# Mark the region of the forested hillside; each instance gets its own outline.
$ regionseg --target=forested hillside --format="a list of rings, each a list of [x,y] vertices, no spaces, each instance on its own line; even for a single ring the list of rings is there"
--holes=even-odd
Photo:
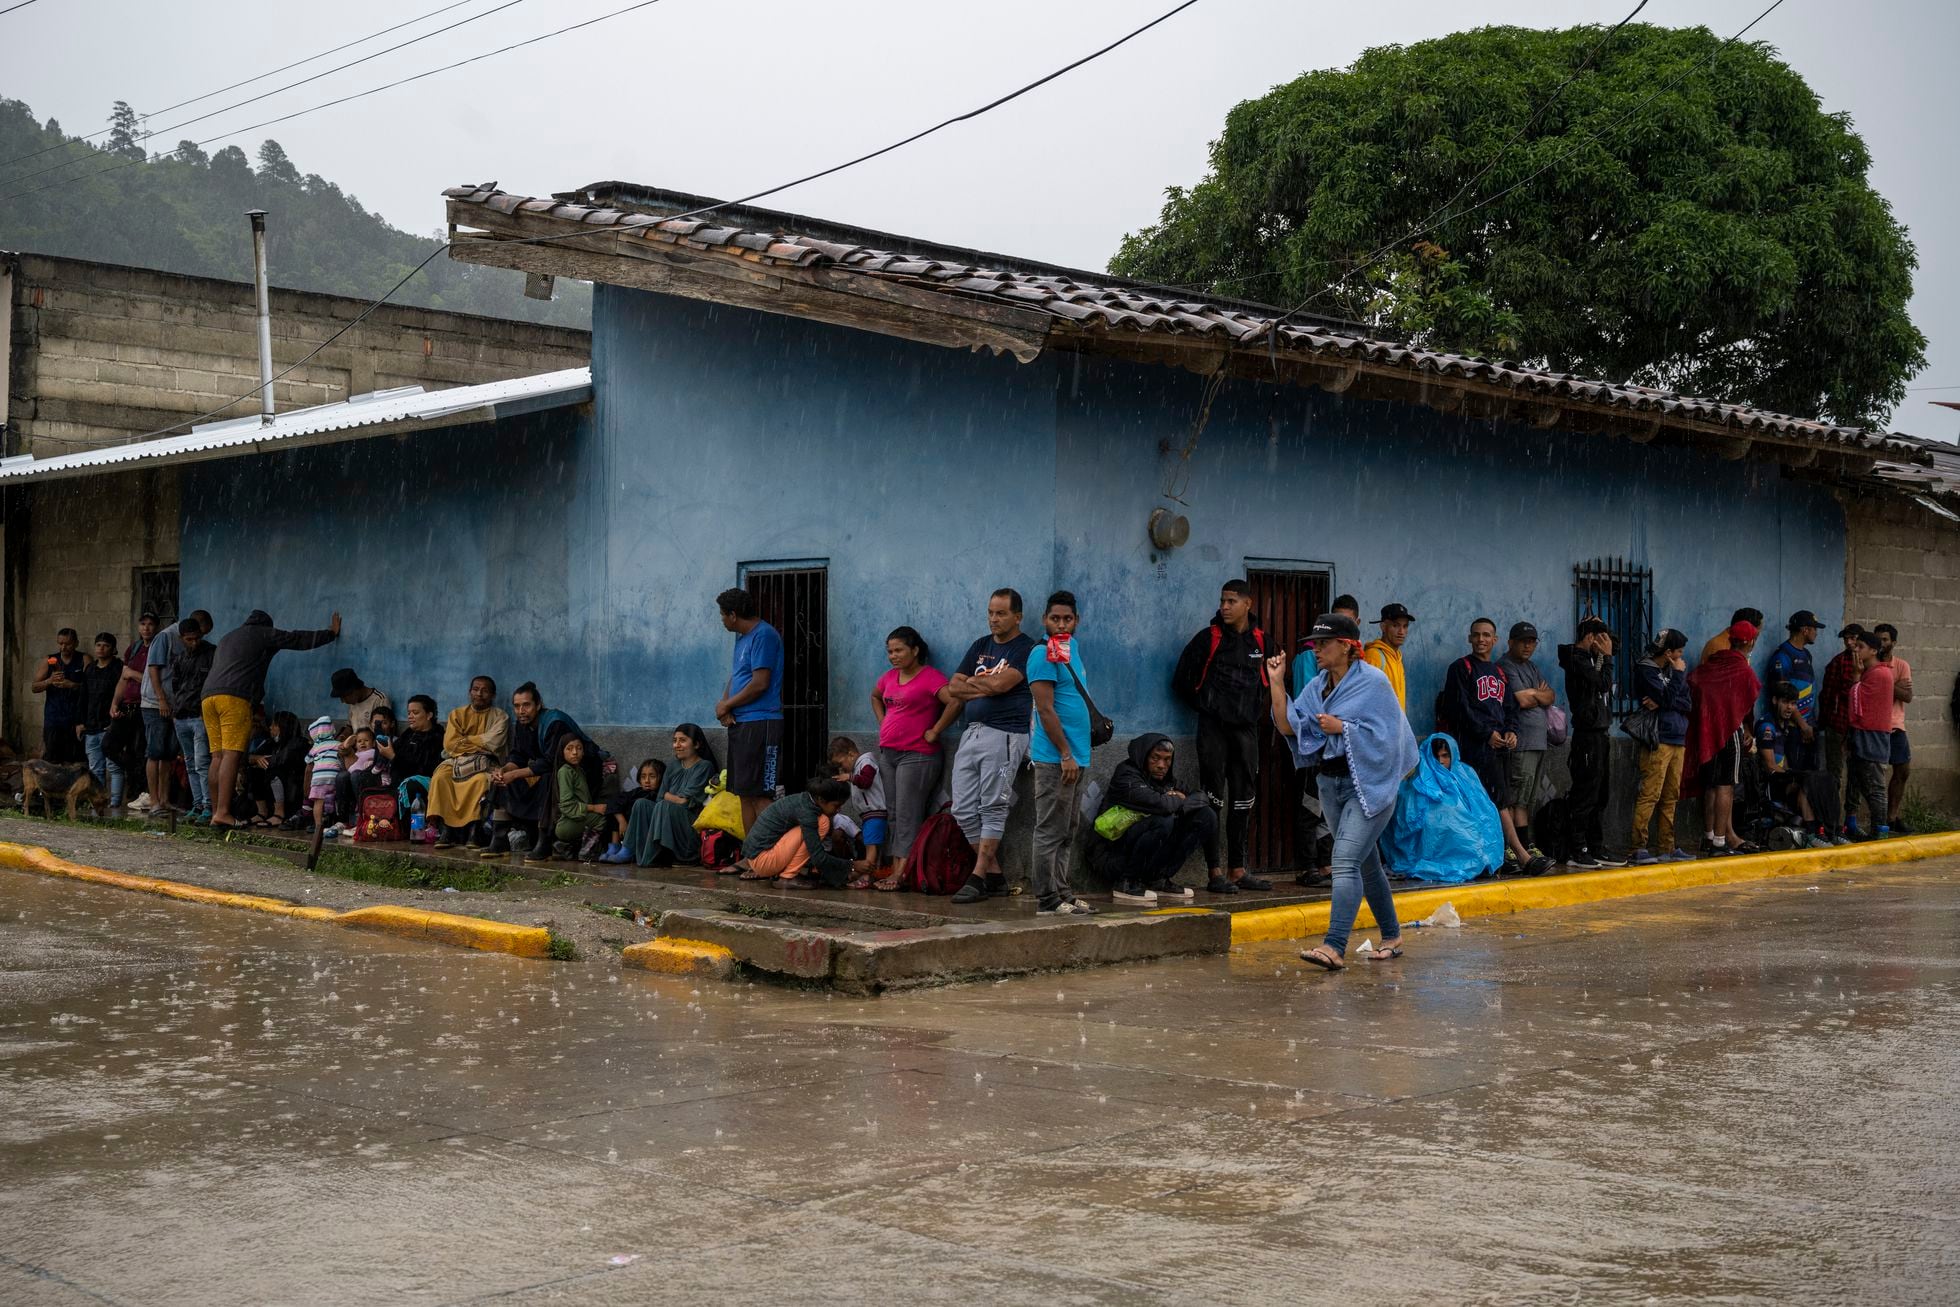
[[[383,293],[426,256],[440,239],[399,230],[322,176],[302,173],[275,140],[261,143],[254,164],[237,145],[209,154],[184,141],[176,152],[157,158],[167,144],[139,139],[135,114],[119,102],[108,134],[86,141],[72,138],[52,119],[41,125],[25,103],[0,98],[0,249],[37,252],[239,280],[251,280],[251,247],[244,211],[259,207],[269,213],[268,262],[273,285],[370,299]],[[523,298],[521,274],[470,266],[441,257],[405,286],[392,302],[580,327],[589,326],[590,290],[585,284],[559,281],[557,297],[549,303]]]

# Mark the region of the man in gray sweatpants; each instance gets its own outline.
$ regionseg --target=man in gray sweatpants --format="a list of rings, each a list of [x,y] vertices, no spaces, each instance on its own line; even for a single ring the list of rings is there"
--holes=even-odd
[[[1006,588],[992,592],[987,609],[988,634],[973,642],[940,697],[943,703],[962,705],[964,722],[950,785],[953,816],[977,852],[975,871],[950,901],[959,905],[1010,892],[997,852],[1014,801],[1014,783],[1029,754],[1033,701],[1026,679],[1027,660],[1036,643],[1020,630],[1024,607],[1018,591]]]

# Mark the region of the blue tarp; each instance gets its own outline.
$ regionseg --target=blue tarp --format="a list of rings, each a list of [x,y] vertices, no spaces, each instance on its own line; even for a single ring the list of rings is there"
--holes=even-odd
[[[1438,883],[1462,883],[1501,867],[1506,850],[1499,815],[1474,770],[1461,762],[1453,738],[1438,732],[1422,742],[1417,770],[1400,788],[1394,818],[1381,840],[1380,850],[1385,863],[1397,874]],[[1436,756],[1438,742],[1446,746],[1450,764],[1446,766]]]

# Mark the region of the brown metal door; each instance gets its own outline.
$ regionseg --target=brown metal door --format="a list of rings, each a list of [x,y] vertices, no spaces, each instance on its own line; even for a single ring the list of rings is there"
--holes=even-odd
[[[760,617],[776,628],[783,640],[785,669],[782,690],[784,730],[777,782],[785,793],[800,792],[826,759],[828,740],[827,568],[820,567],[748,570],[744,586],[756,601]]]
[[[1300,785],[1289,750],[1268,718],[1262,725],[1259,782],[1255,818],[1249,835],[1248,866],[1254,871],[1284,871],[1296,868],[1296,820],[1300,799]],[[1255,609],[1269,653],[1283,649],[1289,654],[1289,674],[1297,643],[1331,602],[1331,575],[1324,570],[1254,569],[1246,574],[1253,590]]]

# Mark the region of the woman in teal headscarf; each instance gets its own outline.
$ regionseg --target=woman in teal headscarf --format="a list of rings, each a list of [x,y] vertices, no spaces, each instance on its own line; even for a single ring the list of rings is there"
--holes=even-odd
[[[699,859],[700,838],[692,823],[706,802],[708,786],[720,769],[701,727],[686,722],[675,729],[673,740],[674,765],[667,769],[659,795],[638,800],[631,809],[625,843],[636,864],[643,867],[693,863]]]

